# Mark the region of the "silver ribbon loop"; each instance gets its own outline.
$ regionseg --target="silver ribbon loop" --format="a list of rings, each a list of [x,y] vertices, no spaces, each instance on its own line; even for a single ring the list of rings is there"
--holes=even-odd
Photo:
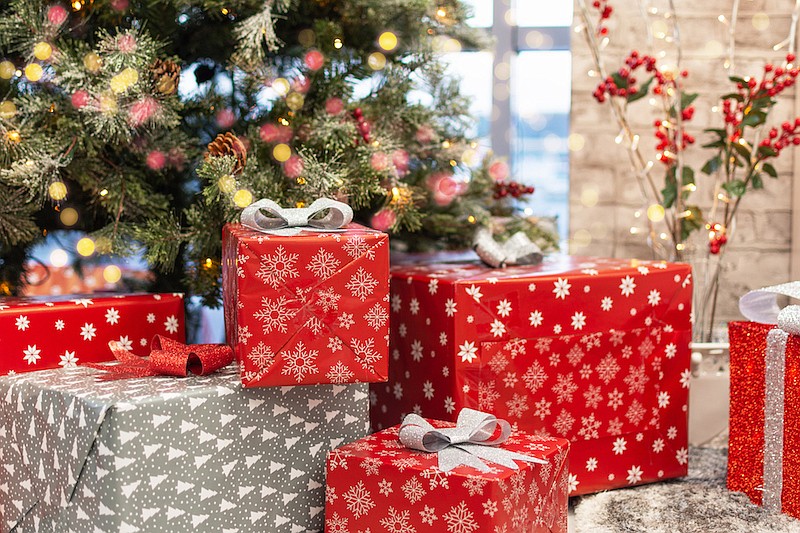
[[[476,232],[474,240],[474,249],[482,261],[493,268],[503,268],[507,266],[522,265],[531,265],[540,263],[543,259],[543,254],[539,246],[532,242],[524,232],[517,232],[505,242],[501,244],[496,241],[488,228],[482,228]]]
[[[787,342],[790,335],[800,335],[800,305],[790,305],[782,309],[778,306],[777,297],[782,294],[800,300],[800,282],[791,282],[748,292],[740,298],[739,305],[741,313],[751,321],[777,325],[767,336],[765,359],[764,455],[762,504],[765,508],[778,512],[782,509],[784,439],[785,357]]]
[[[283,208],[274,201],[267,199],[263,199],[253,203],[242,211],[240,219],[242,225],[261,232],[279,235],[294,235],[307,228],[319,231],[336,231],[350,223],[353,218],[353,211],[347,204],[326,198],[321,198],[304,208]],[[324,211],[328,211],[322,218],[313,218]]]
[[[490,469],[483,460],[502,465],[517,471],[518,467],[514,460],[543,464],[547,464],[546,460],[496,447],[507,440],[511,432],[511,427],[509,423],[490,414],[464,407],[459,414],[456,427],[448,428],[436,428],[423,418],[415,414],[408,414],[403,421],[399,434],[400,441],[406,447],[438,455],[438,468],[442,471],[446,472],[460,466],[469,466],[487,473]]]

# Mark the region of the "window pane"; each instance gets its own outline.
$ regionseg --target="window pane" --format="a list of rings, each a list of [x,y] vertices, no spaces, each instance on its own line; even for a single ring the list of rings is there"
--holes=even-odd
[[[488,52],[460,52],[462,53],[443,54],[442,60],[449,65],[449,73],[461,80],[461,93],[471,100],[470,114],[475,120],[475,126],[469,135],[479,138],[480,145],[489,147],[490,125],[490,119],[492,107],[492,54]]]
[[[564,0],[517,0],[515,5],[516,11],[516,21],[517,25],[522,27],[539,26],[571,26],[573,17],[573,2]]]
[[[512,74],[512,118],[516,135],[513,146],[513,169],[515,178],[536,188],[529,205],[536,216],[557,216],[560,235],[565,240],[567,231],[569,170],[567,141],[569,130],[570,95],[571,87],[571,53],[566,51],[533,51],[519,53]]]
[[[467,22],[471,27],[491,27],[493,22],[493,0],[464,0],[463,3],[471,7],[473,15]]]

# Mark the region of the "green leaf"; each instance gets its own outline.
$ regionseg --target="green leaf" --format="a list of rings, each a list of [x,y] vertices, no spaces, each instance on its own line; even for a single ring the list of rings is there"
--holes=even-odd
[[[737,93],[729,93],[724,95],[720,98],[723,100],[735,100],[739,102],[743,102],[744,100],[743,96]]]
[[[726,130],[724,129],[710,128],[702,130],[707,133],[714,133],[723,138],[726,136]]]
[[[777,156],[777,152],[773,148],[769,146],[759,146],[757,150],[757,156],[761,159],[768,157],[772,157]]]
[[[719,140],[708,143],[702,145],[703,148],[724,148],[726,143],[722,140]]]
[[[744,116],[741,125],[746,126],[757,127],[765,122],[767,115],[767,113],[758,109],[754,109]]]
[[[705,175],[710,175],[717,171],[720,167],[722,163],[722,159],[720,155],[716,155],[716,156],[708,160],[704,165],[701,170]]]
[[[702,213],[699,207],[694,205],[687,205],[685,210],[689,211],[689,216],[681,218],[681,232],[682,240],[688,238],[691,233],[703,227],[704,223]]]
[[[763,171],[771,177],[773,178],[777,178],[778,177],[777,172],[773,165],[769,163],[764,163],[762,166]],[[760,153],[760,148],[759,151]]]
[[[696,93],[685,93],[685,92],[681,94],[681,110],[685,109],[692,104],[699,95]]]
[[[731,197],[739,197],[745,194],[746,188],[744,181],[736,179],[737,180],[732,180],[723,184],[722,187]]]
[[[628,89],[628,83],[627,78],[621,76],[618,72],[613,72],[610,76],[613,80],[615,84],[618,88],[623,88]]]
[[[634,102],[643,98],[649,93],[649,89],[654,77],[651,77],[646,83],[641,86],[635,94],[629,95],[627,96],[627,100],[629,103]]]
[[[662,198],[662,203],[665,208],[671,208],[677,196],[677,181],[675,178],[675,168],[671,167],[668,171],[665,177],[665,187],[661,190]]]
[[[751,101],[751,107],[758,109],[762,108],[771,107],[775,102],[774,100],[768,97],[760,97],[762,98],[757,98]]]
[[[688,184],[695,184],[695,172],[691,167],[687,166],[683,166],[682,171],[682,178],[681,185],[684,186]]]
[[[741,77],[735,76],[731,76],[730,75],[729,80],[746,86],[748,85],[748,81]]]
[[[753,189],[763,189],[763,180],[760,173],[757,173],[752,176],[751,181],[751,182]]]
[[[731,146],[735,152],[742,156],[745,160],[749,162],[751,156],[751,152],[749,148],[742,144],[738,142],[733,142],[735,143],[731,143]]]

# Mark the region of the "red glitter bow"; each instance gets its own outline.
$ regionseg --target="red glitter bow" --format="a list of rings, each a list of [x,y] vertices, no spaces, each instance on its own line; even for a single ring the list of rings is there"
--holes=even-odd
[[[109,372],[100,379],[110,380],[115,379],[126,379],[161,375],[185,377],[190,373],[197,375],[206,375],[214,372],[228,365],[233,361],[234,355],[230,346],[222,344],[200,344],[188,345],[156,334],[151,343],[151,351],[148,358],[140,357],[123,348],[115,341],[109,342],[109,347],[115,357],[120,363],[116,365],[105,365],[91,364],[87,366]]]

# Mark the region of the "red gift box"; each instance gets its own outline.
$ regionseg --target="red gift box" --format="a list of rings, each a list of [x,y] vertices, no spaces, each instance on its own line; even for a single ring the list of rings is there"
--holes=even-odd
[[[388,384],[372,386],[371,422],[378,429],[396,424],[410,411],[432,418],[452,420],[463,406],[493,412],[515,424],[520,430],[537,435],[554,435],[572,440],[570,484],[572,496],[686,475],[688,442],[687,414],[690,356],[692,283],[689,265],[642,261],[561,257],[548,258],[541,266],[492,269],[476,264],[397,265],[392,270],[392,357]]]
[[[326,483],[326,532],[381,531],[413,532],[436,531],[455,533],[475,533],[501,531],[505,533],[566,533],[568,494],[567,461],[569,442],[558,438],[538,438],[522,433],[513,434],[501,448],[547,460],[547,464],[517,462],[518,470],[491,463],[489,472],[482,472],[472,467],[460,466],[448,472],[441,471],[437,466],[437,454],[418,451],[404,447],[398,440],[399,425],[376,433],[328,453]],[[454,424],[430,420],[435,427],[450,427]]]
[[[138,355],[146,355],[151,338],[157,334],[183,342],[185,338],[184,323],[184,303],[182,294],[130,294],[126,295],[92,295],[84,296],[0,298],[0,345],[4,351],[0,362],[0,374],[66,367],[115,360],[108,346],[109,341],[115,341]]]
[[[776,325],[749,322],[730,322],[728,326],[730,345],[730,387],[729,452],[727,486],[731,490],[745,493],[753,503],[761,505],[764,492],[766,364],[767,336]],[[784,361],[783,409],[782,469],[782,485],[780,506],[783,513],[800,518],[800,459],[800,337],[791,334],[787,339]]]
[[[223,294],[227,341],[233,348],[240,365],[244,387],[304,385],[308,384],[372,382],[385,381],[388,373],[388,238],[387,234],[352,224],[341,232],[320,232],[306,231],[290,236],[273,235],[250,229],[238,224],[227,224],[223,231]]]

